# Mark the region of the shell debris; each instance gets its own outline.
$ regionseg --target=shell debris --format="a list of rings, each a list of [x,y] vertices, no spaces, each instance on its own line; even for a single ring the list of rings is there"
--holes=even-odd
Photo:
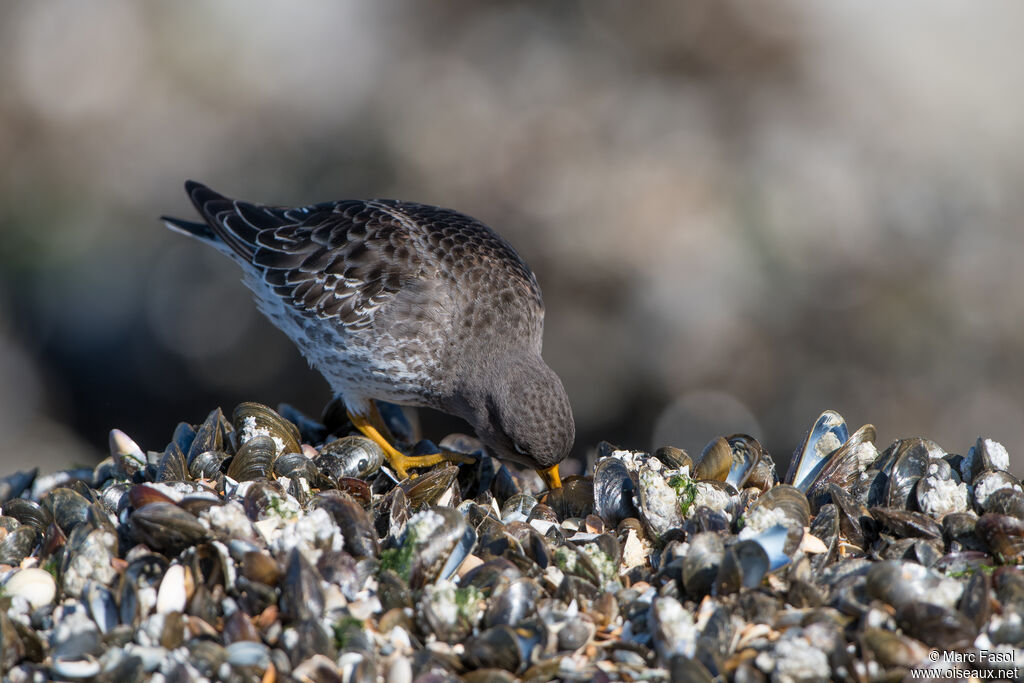
[[[982,650],[1001,654],[985,665],[1006,677],[1024,656],[1024,491],[1001,444],[982,437],[961,456],[919,437],[876,448],[870,424],[851,433],[838,413],[826,411],[814,422],[784,478],[768,450],[747,434],[716,437],[695,464],[683,450],[666,446],[652,453],[598,444],[592,475],[567,477],[562,489],[544,493],[487,454],[459,467],[445,463],[398,483],[381,469],[372,442],[336,432],[288,408],[289,420],[266,406],[246,402],[229,422],[218,408],[201,424],[179,424],[165,450],[145,452],[125,432],[111,432],[109,458],[92,469],[39,476],[37,471],[13,474],[0,510],[0,622],[5,681],[167,678],[186,680],[673,680],[892,680],[904,678],[932,652]]]

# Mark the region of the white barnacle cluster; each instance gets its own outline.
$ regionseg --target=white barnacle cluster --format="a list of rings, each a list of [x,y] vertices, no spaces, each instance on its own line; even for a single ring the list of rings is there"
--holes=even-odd
[[[200,513],[199,520],[211,530],[222,533],[231,538],[249,538],[253,536],[255,531],[253,524],[246,514],[241,502],[234,500],[227,500],[221,505],[213,505]]]
[[[874,443],[870,441],[864,441],[853,446],[853,452],[857,462],[859,471],[863,471],[877,459],[878,455],[878,450]]]
[[[1000,443],[992,439],[984,438],[982,442],[989,456],[992,465],[995,469],[1006,470],[1009,468],[1010,462],[1009,454],[1006,448]]]
[[[610,584],[614,585],[618,583],[618,569],[612,559],[599,547],[597,543],[585,543],[580,546],[580,550],[587,556],[600,574],[604,586]]]
[[[257,436],[268,436],[273,440],[277,449],[278,456],[285,450],[285,441],[272,430],[259,424],[255,416],[250,415],[243,418],[239,429],[238,440],[238,444],[240,445]]]
[[[427,538],[437,530],[443,526],[445,520],[441,515],[431,510],[424,510],[412,516],[408,521],[406,527],[406,542],[416,543]]]
[[[961,461],[960,468],[962,477],[966,480],[972,479],[972,473],[978,466],[976,462],[984,456],[979,451],[979,447],[983,448],[988,458],[990,467],[999,470],[1008,470],[1010,465],[1010,459],[1008,451],[1001,443],[989,438],[980,438],[977,445],[971,447]]]
[[[631,472],[635,473],[639,472],[641,466],[646,466],[656,471],[660,471],[663,467],[662,463],[648,454],[642,451],[634,451],[623,449],[619,449],[611,452],[610,457],[620,460],[627,468]]]
[[[777,525],[788,526],[793,523],[787,511],[781,508],[775,508],[767,506],[755,506],[743,516],[743,527],[740,531],[739,537],[742,541],[753,537]]]
[[[708,482],[694,481],[695,492],[692,505],[690,509],[694,510],[699,507],[706,507],[710,509],[723,512],[730,516],[727,510],[732,499],[726,491]]]
[[[961,512],[968,509],[968,488],[966,484],[948,479],[942,479],[935,477],[928,477],[929,487],[919,487],[919,493],[917,499],[922,512],[938,519],[951,512]]]
[[[638,509],[642,510],[646,520],[651,529],[656,535],[660,536],[681,525],[682,519],[680,512],[677,493],[666,481],[660,472],[646,465],[642,465],[639,470],[638,480],[639,484],[637,493],[635,497]]]
[[[775,644],[774,652],[761,652],[755,660],[757,665],[762,671],[771,675],[773,681],[785,683],[794,683],[801,681],[829,680],[831,674],[828,657],[822,649],[815,647],[799,629],[792,629],[785,632]]]
[[[342,549],[344,539],[341,531],[327,512],[321,508],[316,508],[306,514],[284,524],[276,535],[269,541],[268,546],[272,552],[279,557],[287,557],[292,548],[296,548],[314,565],[324,550],[338,551]]]
[[[815,442],[813,447],[814,457],[818,460],[822,460],[827,458],[832,453],[842,446],[842,442],[833,431],[829,430],[824,432],[820,438]]]
[[[989,477],[979,480],[973,487],[973,492],[975,501],[977,505],[984,507],[990,495],[999,490],[1006,489],[1010,489],[1021,492],[1023,488],[1019,485],[997,477]]]
[[[693,656],[696,649],[696,641],[699,634],[692,614],[673,596],[658,597],[650,604],[651,619],[654,624],[654,642],[659,653],[667,662],[673,655]]]
[[[450,581],[440,580],[424,588],[425,598],[429,603],[435,614],[445,623],[455,623],[459,614],[459,608],[456,597],[456,585]]]

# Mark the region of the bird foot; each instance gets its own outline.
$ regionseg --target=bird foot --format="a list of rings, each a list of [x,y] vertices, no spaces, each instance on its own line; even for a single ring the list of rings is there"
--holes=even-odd
[[[435,466],[443,462],[449,462],[459,464],[469,464],[474,463],[475,459],[469,456],[448,451],[443,451],[436,453],[417,456],[407,456],[392,448],[393,454],[386,451],[389,462],[400,478],[404,478],[408,476],[415,477],[416,475],[408,472],[409,469]]]
[[[368,438],[374,441],[382,448],[389,463],[400,479],[417,476],[408,472],[408,469],[434,466],[445,461],[462,464],[469,464],[475,462],[475,459],[469,456],[448,451],[418,456],[407,456],[396,449],[370,422],[367,418],[350,412],[349,417],[355,427]]]

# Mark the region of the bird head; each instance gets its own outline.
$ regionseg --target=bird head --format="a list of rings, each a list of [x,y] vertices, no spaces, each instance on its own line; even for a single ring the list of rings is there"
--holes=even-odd
[[[509,355],[499,366],[490,368],[469,418],[478,435],[498,458],[536,469],[553,488],[559,486],[557,465],[567,457],[574,443],[575,427],[569,399],[560,378],[537,354]]]

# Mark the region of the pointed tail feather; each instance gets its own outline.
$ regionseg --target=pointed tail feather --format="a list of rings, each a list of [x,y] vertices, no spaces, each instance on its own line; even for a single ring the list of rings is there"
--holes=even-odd
[[[260,230],[266,227],[275,227],[281,223],[264,207],[230,199],[195,181],[190,180],[185,183],[186,192],[218,241],[228,246],[245,260],[251,262],[256,249],[256,239]],[[258,225],[260,217],[264,220],[271,219],[268,225]]]
[[[168,216],[161,216],[161,219],[168,228],[176,232],[208,242],[219,242],[220,240],[207,224],[187,221]]]

